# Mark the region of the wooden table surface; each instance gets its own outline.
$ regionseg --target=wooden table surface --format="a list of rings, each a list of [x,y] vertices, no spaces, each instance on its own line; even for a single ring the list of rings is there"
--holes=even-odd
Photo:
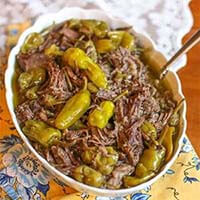
[[[187,130],[187,134],[198,155],[200,156],[200,43],[197,45],[188,53],[187,58],[187,63],[186,67],[185,67],[178,72],[178,74],[181,80],[182,84],[183,92],[186,98],[187,104],[187,123],[188,121]],[[192,11],[194,19],[194,24],[190,32],[185,36],[184,41],[188,39],[192,34],[200,28],[200,0],[192,0],[190,4],[190,7]]]

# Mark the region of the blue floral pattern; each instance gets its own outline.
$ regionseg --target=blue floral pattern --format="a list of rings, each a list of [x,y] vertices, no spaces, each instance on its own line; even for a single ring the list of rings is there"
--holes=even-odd
[[[47,170],[42,167],[40,163],[30,152],[17,136],[12,135],[0,140],[0,152],[3,153],[2,161],[4,168],[0,170],[0,185],[8,194],[11,199],[16,199],[20,198],[28,200],[31,199],[37,199],[37,200],[41,199],[40,194],[36,192],[39,191],[45,196],[49,188],[48,183],[50,176]],[[15,183],[15,188],[14,186]]]
[[[192,161],[195,165],[195,167],[197,171],[200,170],[200,159],[196,156],[195,155],[192,159]]]
[[[193,149],[191,144],[187,138],[185,137],[184,136],[183,143],[180,153],[188,153],[192,151]]]
[[[175,173],[175,171],[171,169],[168,169],[166,173],[167,174],[171,175]]]
[[[151,195],[143,193],[136,193],[131,196],[131,200],[148,200],[151,196]]]

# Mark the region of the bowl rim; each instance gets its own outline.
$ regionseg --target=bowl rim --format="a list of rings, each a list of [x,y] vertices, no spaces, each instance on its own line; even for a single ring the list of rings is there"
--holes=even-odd
[[[44,25],[47,27],[52,24],[53,20],[48,20],[52,22],[47,25],[47,19],[51,19],[55,18],[59,16],[64,16],[64,12],[79,13],[83,14],[88,13],[93,13],[93,15],[100,15],[105,17],[112,21],[122,23],[125,25],[130,25],[122,20],[118,18],[112,16],[108,14],[101,10],[95,9],[85,9],[77,7],[66,7],[58,12],[45,14],[39,17],[34,24],[23,32],[20,37],[15,47],[11,51],[9,55],[7,68],[5,74],[6,101],[8,106],[9,111],[13,122],[20,136],[26,145],[29,149],[50,173],[55,175],[61,179],[66,183],[70,185],[76,189],[95,194],[105,196],[121,196],[126,194],[130,194],[143,189],[148,186],[154,183],[158,179],[165,174],[167,170],[171,167],[177,157],[179,152],[181,148],[183,137],[185,136],[186,126],[186,103],[184,100],[183,107],[182,116],[183,122],[183,126],[180,137],[178,141],[178,146],[176,151],[173,156],[168,163],[166,163],[162,170],[155,176],[149,180],[143,183],[133,187],[115,190],[98,188],[81,183],[63,173],[55,168],[35,150],[27,138],[22,131],[17,120],[14,110],[13,100],[12,83],[11,85],[13,75],[11,72],[15,70],[11,68],[14,68],[16,60],[16,55],[19,51],[24,41],[28,34],[32,32],[39,32],[39,26],[45,28]],[[150,41],[153,47],[152,51],[158,51],[155,44],[145,32],[135,28],[134,27],[133,31],[140,34]],[[168,72],[173,75],[177,83],[178,87],[177,92],[180,96],[184,98],[184,96],[182,92],[181,83],[175,71]],[[68,20],[65,17],[62,21]],[[73,15],[70,18],[77,17]]]

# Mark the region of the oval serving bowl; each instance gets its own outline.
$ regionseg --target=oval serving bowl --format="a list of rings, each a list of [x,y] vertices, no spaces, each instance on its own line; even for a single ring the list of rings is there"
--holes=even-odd
[[[10,113],[15,126],[19,134],[32,153],[38,158],[47,170],[52,174],[53,174],[63,182],[70,186],[79,191],[90,193],[95,195],[104,196],[109,196],[113,197],[118,196],[123,196],[128,194],[132,194],[138,191],[143,189],[152,184],[160,178],[171,166],[177,157],[180,150],[182,144],[182,140],[185,133],[186,127],[186,104],[185,101],[180,111],[181,115],[180,119],[179,130],[175,139],[174,153],[171,159],[160,170],[158,174],[154,177],[148,181],[132,188],[115,190],[105,189],[96,188],[79,182],[70,177],[65,175],[47,162],[43,157],[38,154],[22,131],[18,123],[14,110],[13,96],[12,85],[12,79],[15,69],[16,56],[20,50],[20,48],[24,42],[26,37],[33,32],[41,32],[41,31],[54,23],[58,23],[62,22],[71,18],[90,19],[96,19],[105,21],[113,28],[126,27],[131,25],[117,18],[110,16],[103,11],[94,9],[88,10],[75,7],[71,8],[65,8],[57,13],[46,14],[38,18],[34,25],[27,29],[21,36],[17,44],[10,53],[8,60],[8,66],[5,75],[6,97],[7,102]],[[166,59],[156,48],[154,44],[147,35],[143,31],[141,35],[140,30],[132,30],[132,32],[137,38],[140,44],[144,49],[144,54],[145,62],[151,66],[158,70],[166,63]],[[181,88],[181,84],[176,72],[170,71],[169,72],[165,80],[167,87],[171,90],[173,94],[174,100],[179,101],[184,98]]]

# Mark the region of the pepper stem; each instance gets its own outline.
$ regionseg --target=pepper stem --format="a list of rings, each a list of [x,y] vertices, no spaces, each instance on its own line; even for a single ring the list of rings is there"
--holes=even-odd
[[[185,100],[186,99],[182,99],[178,104],[174,111],[174,114],[178,112],[183,104],[183,103]]]
[[[161,134],[160,138],[158,139],[158,143],[161,145],[162,144],[165,137],[169,129],[169,127],[167,124],[164,128],[164,129]]]
[[[128,94],[128,90],[126,90],[120,94],[116,97],[114,98],[113,102],[115,102],[127,94]]]

